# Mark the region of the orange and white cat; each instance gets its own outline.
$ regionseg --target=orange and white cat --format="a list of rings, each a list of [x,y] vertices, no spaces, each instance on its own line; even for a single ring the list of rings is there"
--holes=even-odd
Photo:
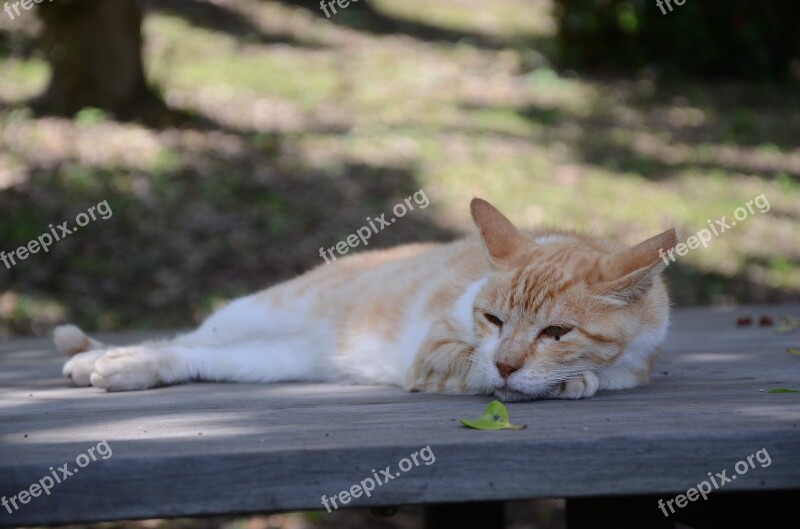
[[[285,381],[321,381],[397,385],[413,391],[459,394],[493,394],[506,401],[546,398],[580,399],[593,396],[598,390],[630,388],[647,382],[667,333],[669,300],[660,273],[665,265],[658,252],[673,247],[677,239],[672,229],[630,248],[611,241],[560,231],[523,232],[485,200],[473,199],[470,210],[480,234],[447,244],[415,244],[359,254],[319,267],[299,277],[234,301],[209,317],[197,330],[170,340],[123,347],[110,347],[88,337],[75,326],[61,326],[54,331],[57,348],[73,356],[62,371],[78,385],[91,385],[111,391],[136,390],[191,381],[270,382]]]

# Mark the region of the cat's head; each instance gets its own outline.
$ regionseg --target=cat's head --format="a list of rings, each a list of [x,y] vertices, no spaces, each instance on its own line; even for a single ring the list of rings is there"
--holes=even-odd
[[[485,200],[474,199],[471,204],[472,216],[480,231],[484,249],[492,271],[476,295],[473,304],[473,326],[476,339],[474,381],[505,400],[521,400],[556,396],[564,381],[585,371],[597,372],[617,361],[633,341],[639,346],[655,349],[663,341],[668,315],[668,298],[660,274],[666,265],[659,250],[668,251],[676,242],[675,232],[671,229],[631,247],[610,241],[564,232],[545,232],[535,235],[524,234]],[[651,365],[645,365],[641,377],[648,378]]]

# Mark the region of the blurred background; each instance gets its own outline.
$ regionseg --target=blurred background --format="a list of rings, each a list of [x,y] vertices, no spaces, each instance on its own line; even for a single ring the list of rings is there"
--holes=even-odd
[[[9,267],[0,262],[0,337],[46,334],[57,322],[75,322],[93,331],[192,327],[225,299],[253,291],[322,263],[318,248],[331,246],[421,188],[432,202],[371,238],[370,249],[418,240],[448,240],[471,231],[467,203],[475,195],[489,199],[521,226],[549,225],[576,229],[634,243],[674,225],[684,239],[763,193],[770,205],[667,268],[670,287],[677,305],[800,301],[800,81],[800,4],[786,1],[730,0],[725,2],[633,0],[364,0],[338,3],[294,0],[57,0],[32,6],[0,1],[0,248],[8,254],[104,200],[114,213]],[[302,515],[169,523],[175,527],[414,527],[414,512],[385,520],[355,511],[328,516]],[[561,527],[564,510],[559,502],[528,502],[514,507],[525,514],[512,527]],[[154,520],[135,527],[157,528],[165,524]]]
[[[9,253],[100,202],[108,201],[113,218],[97,221],[10,268],[0,263],[0,336],[46,334],[56,322],[72,321],[93,330],[192,326],[224,299],[253,291],[322,263],[318,248],[333,245],[416,190],[423,189],[432,202],[372,238],[370,248],[421,240],[447,240],[470,231],[468,200],[475,195],[488,198],[522,226],[552,225],[607,235],[633,244],[674,224],[684,239],[763,193],[771,205],[668,268],[671,289],[677,305],[800,300],[800,43],[795,26],[800,13],[797,3],[744,0],[657,5],[656,1],[580,0],[362,0],[343,7],[308,0],[56,0],[26,9],[6,2],[0,20],[0,249]]]

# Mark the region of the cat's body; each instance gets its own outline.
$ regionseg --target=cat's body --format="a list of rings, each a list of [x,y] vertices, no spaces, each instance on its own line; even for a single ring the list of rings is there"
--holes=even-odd
[[[417,244],[353,255],[229,304],[208,318],[197,330],[168,341],[114,348],[98,343],[70,325],[56,330],[55,340],[60,349],[75,356],[65,364],[64,373],[79,385],[92,385],[110,390],[132,390],[196,380],[248,382],[325,381],[398,385],[413,391],[468,394],[495,394],[506,400],[591,397],[598,389],[623,389],[646,383],[666,333],[669,312],[666,290],[658,275],[663,266],[657,249],[669,249],[676,240],[671,230],[630,249],[615,243],[564,232],[520,233],[488,203],[475,199],[471,209],[482,234],[448,244]]]

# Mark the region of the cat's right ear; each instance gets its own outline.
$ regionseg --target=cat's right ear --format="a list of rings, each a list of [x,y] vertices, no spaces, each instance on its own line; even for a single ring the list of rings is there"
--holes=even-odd
[[[474,198],[470,204],[472,217],[480,232],[481,237],[488,256],[493,265],[498,266],[509,263],[523,250],[531,246],[531,240],[520,231],[498,210],[488,202],[479,198]]]

